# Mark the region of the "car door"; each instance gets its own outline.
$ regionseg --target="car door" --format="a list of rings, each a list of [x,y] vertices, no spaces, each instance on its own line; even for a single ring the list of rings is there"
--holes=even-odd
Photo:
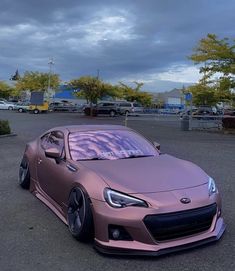
[[[99,114],[103,114],[105,109],[105,107],[103,103],[99,103],[97,106],[97,113]]]
[[[0,109],[6,109],[6,106],[4,102],[2,101],[0,101]]]
[[[60,205],[65,202],[68,196],[65,190],[66,185],[64,184],[67,180],[67,176],[66,172],[68,171],[66,163],[64,148],[64,134],[60,131],[54,131],[45,135],[40,139],[38,149],[37,173],[37,177],[39,184],[41,188],[46,194]],[[58,159],[47,157],[45,153],[45,150],[51,148],[55,148],[59,150],[62,156]]]

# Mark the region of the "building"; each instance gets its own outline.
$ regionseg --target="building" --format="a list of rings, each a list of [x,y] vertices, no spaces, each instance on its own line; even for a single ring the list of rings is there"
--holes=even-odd
[[[185,100],[183,92],[182,94],[182,89],[176,89],[176,88],[170,91],[157,93],[155,92],[154,94],[152,91],[151,95],[153,96],[153,101],[156,106],[167,109],[175,109],[179,110],[184,109],[185,105]]]
[[[52,98],[53,102],[57,102],[64,101],[69,102],[75,105],[79,105],[87,103],[87,101],[86,100],[81,98],[81,99],[76,96],[76,92],[79,90],[75,90],[67,85],[60,85],[57,91],[55,91]]]

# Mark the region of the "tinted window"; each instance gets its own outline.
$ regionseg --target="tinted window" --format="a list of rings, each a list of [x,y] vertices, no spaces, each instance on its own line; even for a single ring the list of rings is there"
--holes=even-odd
[[[127,158],[133,156],[154,156],[159,154],[154,147],[146,140],[142,137],[134,132],[122,130],[109,130],[105,131],[99,130],[101,131],[74,132],[69,135],[69,147],[71,156],[73,160],[81,160],[104,159],[113,160]]]
[[[114,103],[104,103],[103,106],[114,106]]]
[[[123,107],[131,107],[131,104],[129,103],[120,103],[120,106]]]
[[[62,132],[58,131],[54,131],[45,135],[41,138],[41,147],[45,150],[49,148],[56,148],[60,150],[61,154],[63,153],[64,149],[64,136]]]

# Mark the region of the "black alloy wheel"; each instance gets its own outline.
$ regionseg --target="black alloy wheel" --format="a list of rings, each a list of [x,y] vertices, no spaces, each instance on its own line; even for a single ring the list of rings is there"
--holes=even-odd
[[[86,241],[90,240],[93,236],[93,222],[92,213],[90,205],[90,203],[86,194],[80,187],[75,187],[70,194],[68,205],[68,210],[67,217],[69,229],[73,237],[80,241]]]
[[[30,185],[30,179],[29,164],[26,158],[24,157],[21,162],[19,170],[19,183],[21,187],[25,189],[29,189]]]

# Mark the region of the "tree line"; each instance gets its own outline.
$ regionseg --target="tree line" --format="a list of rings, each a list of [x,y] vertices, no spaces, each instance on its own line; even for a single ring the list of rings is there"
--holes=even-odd
[[[235,55],[235,40],[230,40],[227,38],[220,39],[214,34],[208,34],[205,38],[201,39],[193,51],[192,55],[187,57],[200,67],[200,72],[202,76],[198,83],[182,89],[182,93],[193,93],[193,103],[196,105],[215,105],[219,102],[226,102],[235,103]],[[130,86],[121,82],[117,85],[113,85],[93,76],[81,76],[83,77],[72,79],[67,85],[77,90],[76,95],[86,99],[88,103],[97,103],[98,100],[104,97],[110,97],[139,102],[145,106],[150,106],[152,102],[152,96],[146,91],[142,91],[143,83],[137,82],[133,82],[134,86]],[[46,91],[49,87],[56,90],[61,82],[60,78],[58,74],[44,73],[40,72],[26,71],[23,76],[19,76],[18,70],[12,78],[16,83],[14,87],[0,81],[0,97],[6,98],[10,96],[17,96],[23,91],[27,90],[34,91]]]
[[[68,87],[72,89],[77,90],[74,94],[78,97],[86,99],[88,103],[96,104],[98,100],[107,97],[117,98],[121,99],[125,99],[128,101],[135,101],[140,103],[145,106],[150,106],[152,101],[152,96],[146,91],[141,91],[142,83],[135,82],[133,87],[127,85],[121,82],[117,85],[113,85],[109,83],[105,82],[101,79],[91,76],[82,76],[82,77],[74,79],[67,83]],[[60,78],[58,74],[54,74],[29,71],[26,71],[22,77],[19,75],[14,87],[10,87],[6,82],[0,82],[0,97],[6,98],[10,96],[20,96],[21,92],[29,90],[32,91],[47,91],[49,87],[54,90],[58,90],[61,82]],[[48,85],[50,80],[50,86]]]

